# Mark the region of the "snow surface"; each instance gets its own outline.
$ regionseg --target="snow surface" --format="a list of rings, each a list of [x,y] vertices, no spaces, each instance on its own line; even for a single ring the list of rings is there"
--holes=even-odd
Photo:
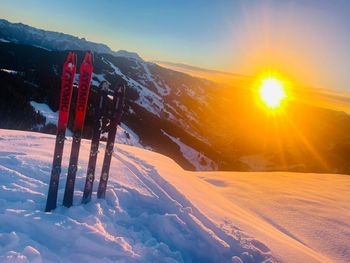
[[[195,176],[211,184],[214,189],[230,203],[244,207],[246,212],[250,213],[251,220],[240,222],[236,218],[243,217],[229,209],[224,213],[230,218],[241,228],[249,230],[258,239],[268,245],[271,250],[277,252],[282,260],[288,262],[349,262],[350,256],[350,175],[291,173],[286,172],[222,173],[213,172],[204,174],[196,174]],[[222,212],[215,212],[220,209],[213,207],[210,214],[214,219],[218,217],[216,213],[223,217]]]
[[[49,213],[42,212],[45,205],[55,137],[51,135],[0,129],[0,262],[232,262],[346,262],[350,255],[350,226],[348,222],[350,207],[350,177],[342,175],[279,173],[189,172],[183,170],[172,160],[159,154],[136,147],[118,144],[112,159],[110,179],[105,200],[96,200],[96,181],[92,201],[86,205],[80,205],[90,144],[86,139],[82,141],[73,208],[61,207],[71,141],[71,137],[66,141],[62,173],[59,186],[58,209]],[[98,181],[102,160],[105,143],[101,145],[96,175]]]

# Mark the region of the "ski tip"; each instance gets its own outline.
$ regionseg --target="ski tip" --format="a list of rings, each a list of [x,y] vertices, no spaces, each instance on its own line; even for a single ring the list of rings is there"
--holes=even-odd
[[[114,91],[115,89],[115,94],[117,95],[121,95],[125,93],[125,85],[120,84],[116,84],[115,88]]]
[[[74,52],[69,52],[66,59],[66,63],[72,63],[74,66],[76,63],[76,56]]]
[[[121,93],[122,91],[122,87],[124,86],[121,85],[117,87],[117,93]]]
[[[110,83],[107,81],[102,81],[99,86],[99,89],[104,92],[107,92],[110,86]]]
[[[85,56],[83,62],[84,63],[88,64],[93,65],[93,55],[91,51],[87,51],[85,54]]]

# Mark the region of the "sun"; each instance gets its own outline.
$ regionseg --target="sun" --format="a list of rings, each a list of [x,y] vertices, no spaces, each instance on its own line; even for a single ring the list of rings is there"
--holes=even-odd
[[[282,101],[286,98],[286,94],[283,85],[282,81],[274,77],[269,77],[262,79],[259,89],[259,94],[262,101],[268,108],[273,109],[280,107]]]

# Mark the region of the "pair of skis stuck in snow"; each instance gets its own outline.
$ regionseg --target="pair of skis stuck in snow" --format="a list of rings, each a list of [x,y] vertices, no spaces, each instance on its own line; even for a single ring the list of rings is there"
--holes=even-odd
[[[61,91],[59,109],[59,114],[55,147],[47,201],[45,211],[48,212],[56,208],[59,181],[61,170],[62,159],[66,129],[68,124],[68,120],[73,88],[74,79],[76,71],[76,54],[70,51],[63,66],[61,81]],[[67,207],[72,207],[75,182],[78,164],[80,146],[90,88],[93,66],[93,57],[91,52],[86,52],[84,59],[80,67],[80,71],[74,123],[73,130],[72,146],[63,201],[63,205]],[[94,126],[85,186],[83,198],[83,203],[88,203],[91,199],[99,144],[101,132],[101,127],[102,111],[106,103],[109,83],[104,81],[101,84],[98,91],[98,98],[95,107]],[[112,114],[109,125],[109,130],[100,182],[97,194],[98,198],[104,198],[109,174],[110,166],[117,126],[120,122],[125,92],[125,87],[123,86],[118,88],[115,92],[112,104]]]
[[[113,151],[117,128],[121,120],[123,104],[124,104],[125,90],[125,86],[119,86],[115,91],[112,103],[112,113],[110,117],[108,130],[109,130],[107,139],[105,152],[99,184],[97,194],[97,198],[104,198],[106,190]],[[110,83],[103,81],[100,86],[98,100],[96,106],[93,135],[92,138],[86,179],[83,196],[82,203],[88,203],[91,199],[93,187],[98,150],[102,126],[102,112],[107,96],[107,91]]]

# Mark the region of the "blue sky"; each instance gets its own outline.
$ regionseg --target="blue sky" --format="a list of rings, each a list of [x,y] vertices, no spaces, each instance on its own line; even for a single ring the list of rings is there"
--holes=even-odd
[[[266,69],[275,69],[299,85],[350,90],[350,1],[344,0],[194,0],[144,0],[115,1],[101,0],[77,0],[73,1],[63,0],[58,1],[48,0],[0,0],[1,7],[0,17],[16,22],[22,22],[36,27],[68,33],[94,41],[108,44],[113,50],[124,49],[137,52],[143,57],[149,60],[159,60],[185,63],[201,67],[251,75],[257,74]]]

